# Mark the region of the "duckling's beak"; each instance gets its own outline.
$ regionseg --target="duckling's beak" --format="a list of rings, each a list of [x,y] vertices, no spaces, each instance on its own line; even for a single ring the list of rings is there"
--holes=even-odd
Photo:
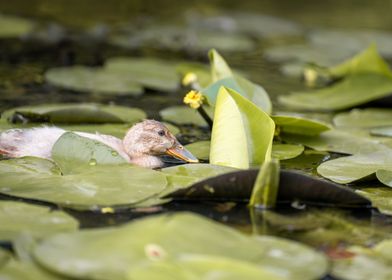
[[[167,154],[176,158],[182,160],[186,162],[193,163],[198,163],[199,161],[195,156],[184,147],[180,144],[172,147],[167,150],[166,153]]]

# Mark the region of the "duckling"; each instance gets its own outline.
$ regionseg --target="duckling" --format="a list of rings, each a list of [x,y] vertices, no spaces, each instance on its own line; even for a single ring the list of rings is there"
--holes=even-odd
[[[127,132],[123,140],[110,135],[75,132],[78,135],[101,142],[109,146],[127,161],[133,164],[150,168],[158,168],[165,165],[159,156],[168,155],[187,162],[194,163],[199,160],[194,156],[185,148],[184,148],[166,126],[159,122],[154,120],[146,120],[133,125]],[[15,158],[13,157],[33,156],[46,158],[50,159],[53,146],[56,142],[66,131],[57,127],[38,127],[40,128],[18,129],[13,129],[5,131],[0,134],[0,153],[7,157]]]

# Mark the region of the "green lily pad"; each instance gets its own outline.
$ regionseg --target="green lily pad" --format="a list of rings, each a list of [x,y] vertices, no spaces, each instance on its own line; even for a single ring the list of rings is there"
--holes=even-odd
[[[159,113],[163,120],[177,124],[191,124],[199,126],[207,126],[208,124],[203,118],[197,111],[197,110],[191,108],[183,105],[178,105],[180,106],[171,106],[164,109],[159,112]],[[204,108],[210,116],[212,113],[210,107],[204,106]]]
[[[147,199],[159,193],[164,190],[167,184],[165,176],[159,172],[144,168],[128,165],[107,165],[99,164],[82,167],[76,167],[73,174],[66,175],[62,175],[58,166],[53,162],[45,159],[29,157],[0,161],[0,193],[19,197],[32,199],[49,202],[71,208],[80,209],[95,209],[99,207],[107,206],[134,205]]]
[[[124,78],[124,77],[129,76],[131,80],[142,85],[142,86],[153,89],[167,91],[174,91],[178,89],[179,85],[179,76],[177,73],[175,64],[171,62],[158,59],[148,58],[115,57],[107,60],[103,69],[105,73],[114,73]]]
[[[222,87],[219,92],[215,110],[214,121],[211,139],[210,162],[214,164],[246,169],[252,164],[259,165],[271,157],[272,142],[275,128],[275,124],[268,114],[263,111],[251,102],[233,90]]]
[[[108,94],[140,96],[143,92],[143,88],[141,84],[135,80],[127,73],[120,74],[115,72],[106,71],[101,68],[93,68],[82,66],[71,66],[73,67],[55,68],[49,69],[45,74],[45,78],[49,83],[59,87],[76,91],[97,93],[98,94]]]
[[[363,179],[375,174],[378,170],[383,169],[392,170],[392,150],[387,150],[383,151],[380,151],[368,154],[360,154],[334,159],[323,163],[317,168],[318,174],[335,182],[344,184],[349,183]],[[381,177],[387,181],[388,177],[382,172],[383,176]]]
[[[388,215],[392,215],[392,189],[388,187],[369,187],[367,188],[362,188],[358,190],[356,190],[356,192],[365,197],[371,200],[373,206],[378,208],[379,211],[384,214]]]
[[[392,257],[391,253],[392,245],[392,240],[390,239],[386,239],[388,240],[384,240],[376,245],[374,248],[374,252],[375,251],[381,255],[390,262],[392,262]]]
[[[68,232],[77,230],[79,225],[77,220],[62,211],[51,211],[51,209],[43,206],[31,205],[26,203],[11,201],[0,201],[0,219],[2,225],[0,229],[0,240],[7,241],[12,241],[19,233],[28,232],[35,237],[40,238],[45,237],[60,232]]]
[[[282,139],[289,143],[301,144],[305,146],[309,147],[318,151],[326,151],[347,154],[363,154],[380,151],[390,150],[390,141],[381,141],[379,138],[368,136],[367,132],[364,133],[360,131],[352,130],[341,130],[333,129],[316,136],[299,135],[293,134],[281,134]]]
[[[83,137],[71,132],[67,132],[62,135],[53,146],[52,151],[52,158],[57,164],[63,174],[71,174],[76,172],[81,168],[88,166],[103,165],[114,165],[125,164],[127,163],[125,151],[122,155],[110,147],[98,141],[97,141]]]
[[[304,150],[304,145],[280,144],[272,144],[272,157],[280,160],[284,160],[294,158],[300,155]],[[210,141],[199,141],[185,146],[188,150],[200,160],[208,160],[210,151]]]
[[[305,118],[301,116],[289,115],[276,115],[272,117],[277,127],[280,132],[287,133],[305,135],[317,135],[323,132],[331,129],[330,125],[326,123],[311,119]]]
[[[387,126],[389,127],[384,127],[374,128],[370,130],[370,134],[374,136],[391,137],[392,137],[392,126]]]
[[[285,160],[294,158],[302,154],[304,150],[304,146],[300,145],[284,144],[273,144],[272,147],[272,157],[281,160]]]
[[[338,259],[333,261],[332,266],[332,270],[331,274],[339,279],[348,280],[387,280],[392,278],[392,273],[391,262],[384,258],[374,250],[358,247],[353,247],[348,250],[356,255],[352,256],[354,257],[343,259]]]
[[[5,280],[39,280],[69,280],[69,278],[60,276],[43,269],[36,265],[32,263],[16,261],[17,260],[12,260],[2,269],[0,269],[0,279]]]
[[[10,253],[7,251],[1,248],[0,249],[0,272],[3,265],[4,266],[10,259]]]
[[[389,95],[392,93],[392,79],[386,76],[370,73],[366,74],[361,74],[351,75],[343,79],[344,80],[329,87],[311,91],[303,92],[297,92],[286,96],[282,96],[278,99],[283,105],[298,109],[315,110],[325,111],[346,109],[366,103]]]
[[[333,120],[334,124],[339,127],[364,128],[368,128],[386,126],[392,126],[392,110],[386,109],[368,108],[370,109],[354,109],[349,112],[340,113],[335,116]]]
[[[209,159],[210,147],[210,141],[200,141],[185,145],[185,148],[189,150],[194,156],[200,160],[207,160]]]
[[[59,124],[98,123],[127,123],[132,124],[146,118],[146,114],[141,109],[124,107],[125,106],[105,105],[90,103],[80,104],[45,104],[34,106],[26,106],[14,108],[6,111],[2,114],[2,119],[10,121],[19,115],[30,122],[47,122]]]
[[[229,88],[237,92],[260,108],[267,113],[270,114],[272,110],[272,104],[266,91],[260,86],[238,75],[234,75],[226,62],[220,54],[215,50],[209,52],[211,68],[211,72],[214,83],[201,91],[207,97],[209,105],[216,106],[216,102],[219,91],[222,86]]]
[[[257,280],[263,279],[276,280],[280,280],[287,279],[260,267],[246,262],[219,256],[198,255],[188,254],[174,261],[150,262],[148,265],[132,269],[129,274],[129,279],[151,279],[170,280],[174,279],[189,280],[199,279],[204,280],[211,279],[211,275],[215,280],[234,280],[238,279]]]
[[[392,187],[392,167],[391,170],[387,170],[381,169],[377,170],[376,175],[378,180],[384,184],[390,187]]]
[[[137,272],[155,262],[176,261],[188,255],[204,255],[210,258],[223,257],[248,263],[250,265],[260,266],[262,271],[270,272],[286,279],[318,279],[326,273],[327,263],[322,255],[303,245],[291,241],[270,237],[255,237],[247,236],[237,231],[197,215],[188,213],[179,213],[170,215],[161,215],[145,218],[119,227],[102,229],[80,231],[74,234],[60,234],[47,239],[37,246],[34,252],[34,257],[41,265],[53,271],[75,278],[102,279],[128,279],[133,271]],[[80,263],[90,264],[81,266]]]
[[[7,38],[18,37],[26,34],[32,31],[34,27],[34,23],[30,20],[18,17],[8,15],[0,14],[0,27],[1,25],[0,34],[0,38]]]

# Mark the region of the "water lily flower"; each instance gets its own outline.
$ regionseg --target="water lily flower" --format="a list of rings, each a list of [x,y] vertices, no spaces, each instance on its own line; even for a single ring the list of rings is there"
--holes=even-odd
[[[204,96],[200,92],[193,90],[192,90],[186,94],[183,100],[183,102],[191,107],[191,108],[196,109],[197,109],[203,104],[204,100]]]

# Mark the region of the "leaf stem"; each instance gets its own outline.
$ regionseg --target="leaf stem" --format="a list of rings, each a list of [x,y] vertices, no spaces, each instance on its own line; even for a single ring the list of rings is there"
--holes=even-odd
[[[210,128],[211,129],[212,129],[213,123],[212,119],[210,117],[204,109],[202,105],[196,110],[199,112],[199,113],[207,123]]]

